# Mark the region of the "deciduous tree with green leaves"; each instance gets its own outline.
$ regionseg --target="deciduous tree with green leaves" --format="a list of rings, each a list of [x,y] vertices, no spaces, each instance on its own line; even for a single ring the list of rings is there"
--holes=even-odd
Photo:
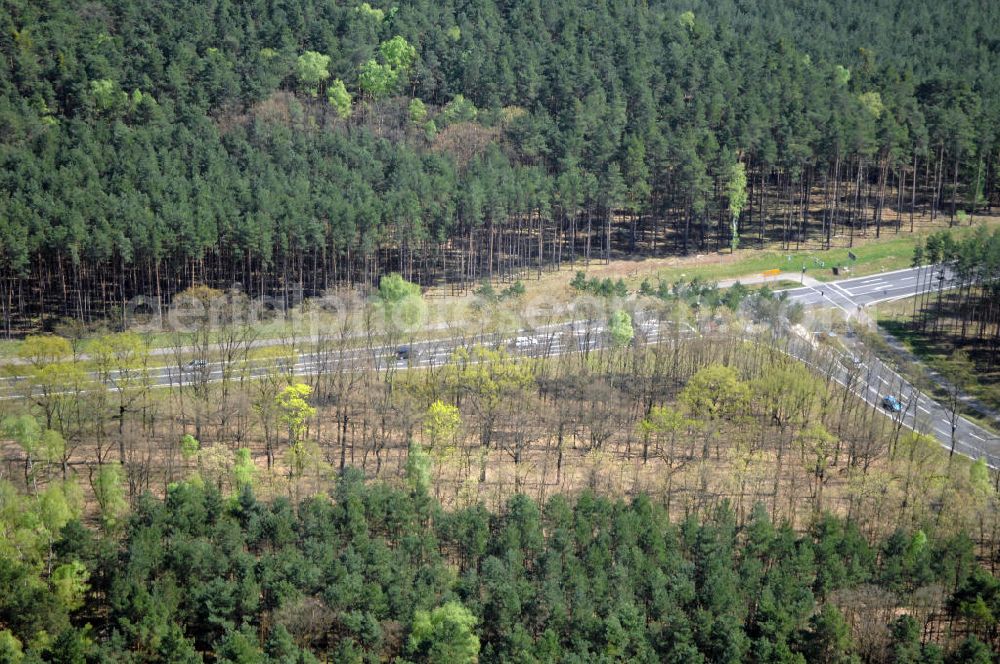
[[[624,310],[619,310],[613,313],[609,321],[609,332],[613,346],[617,348],[622,348],[631,343],[634,338],[634,329],[630,314]]]
[[[301,475],[308,463],[308,459],[312,456],[311,446],[307,445],[306,436],[308,429],[308,420],[316,414],[316,408],[309,404],[308,399],[312,392],[312,387],[304,383],[297,383],[286,386],[277,396],[275,400],[281,422],[287,427],[290,462],[290,474],[297,474]]]
[[[432,453],[440,458],[449,456],[455,452],[455,438],[461,425],[461,416],[459,410],[455,406],[436,400],[428,408],[425,414],[423,429],[425,438]]]
[[[398,73],[388,65],[379,63],[375,60],[369,60],[360,66],[359,79],[359,87],[371,100],[378,101],[391,93],[395,88],[399,78]]]
[[[347,90],[343,81],[339,79],[335,79],[328,87],[327,92],[328,101],[340,119],[347,119],[351,114],[352,97]]]
[[[740,378],[734,368],[719,364],[713,364],[696,372],[680,392],[680,399],[691,419],[703,421],[708,433],[703,449],[703,458],[708,458],[710,441],[714,439],[719,424],[722,420],[738,418],[746,414],[751,398],[750,386]]]
[[[431,664],[473,664],[478,661],[480,642],[473,630],[477,622],[475,616],[459,602],[452,601],[428,611],[418,610],[415,614],[407,648],[416,661]]]
[[[234,488],[237,493],[252,488],[255,474],[256,474],[256,467],[251,456],[251,452],[249,448],[241,448],[236,451],[232,471]]]
[[[24,467],[24,482],[37,493],[39,475],[44,476],[49,467],[62,461],[65,453],[65,441],[57,431],[42,428],[34,416],[24,414],[4,418],[0,423],[0,428],[5,436],[12,438],[23,451],[25,456]]]
[[[397,332],[412,329],[422,321],[426,314],[426,306],[421,295],[420,285],[406,281],[399,273],[391,273],[381,278],[377,295],[376,303],[380,310],[385,327],[388,331]]]
[[[98,468],[91,478],[91,485],[100,509],[102,525],[109,531],[115,531],[121,527],[129,509],[123,484],[123,470],[119,464],[107,464]]]
[[[129,461],[125,433],[126,417],[141,404],[152,387],[149,372],[149,347],[145,340],[139,335],[133,332],[124,332],[100,337],[91,342],[88,348],[97,371],[99,379],[104,389],[99,394],[101,403],[111,394],[117,399],[117,413],[111,416],[117,421],[119,454],[119,462],[126,465]]]
[[[17,356],[28,364],[27,369],[20,373],[25,377],[20,382],[25,397],[40,408],[44,415],[46,429],[60,428],[62,407],[78,396],[87,377],[83,367],[78,363],[72,361],[74,354],[73,348],[67,339],[53,335],[29,335],[20,345]]]
[[[735,252],[739,245],[740,240],[739,231],[739,220],[748,199],[746,168],[742,162],[736,161],[730,168],[726,190],[731,223],[731,233],[730,246],[731,252]]]
[[[406,75],[416,61],[417,57],[417,52],[415,47],[410,44],[406,39],[401,36],[397,35],[380,45],[379,50],[385,64],[402,75]]]
[[[314,97],[318,95],[321,85],[330,77],[329,66],[331,58],[327,55],[314,51],[306,51],[297,58],[295,68],[297,77],[302,88],[310,95]]]
[[[418,98],[414,98],[409,102],[408,111],[410,122],[416,125],[421,125],[425,120],[427,116],[427,108],[423,101]]]

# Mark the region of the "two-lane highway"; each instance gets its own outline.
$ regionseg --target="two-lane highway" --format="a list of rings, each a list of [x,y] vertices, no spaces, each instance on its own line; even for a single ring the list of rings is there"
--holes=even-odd
[[[336,350],[329,353],[307,352],[298,354],[283,365],[278,361],[278,368],[299,375],[313,375],[344,370],[348,367],[367,366],[402,370],[434,367],[445,363],[459,347],[505,346],[518,355],[541,357],[600,349],[606,342],[606,332],[600,322],[572,320],[505,335],[480,335],[410,342],[406,354],[398,353],[399,346],[358,347]],[[974,458],[985,457],[993,468],[1000,468],[1000,438],[965,418],[955,418],[949,410],[918,390],[874,355],[861,350],[834,357],[831,376],[874,407],[879,408],[885,395],[894,395],[904,404],[900,414],[885,413],[910,428],[932,435],[948,448],[954,443],[956,452]],[[784,291],[792,302],[798,302],[810,309],[838,308],[851,317],[870,305],[940,288],[948,289],[956,285],[949,270],[937,266],[899,270],[832,283],[820,283]],[[211,362],[200,365],[155,367],[149,369],[148,384],[155,387],[182,386],[223,380],[226,373],[231,377],[261,377],[276,369],[262,362],[250,361],[242,365]],[[691,337],[699,334],[689,326],[668,332],[668,325],[651,318],[643,320],[642,311],[636,311],[637,342],[653,343],[667,336]],[[819,368],[818,358],[835,352],[818,349],[814,340],[794,338],[787,345],[787,352]],[[2,398],[17,398],[16,379],[4,380],[8,390]],[[122,376],[112,374],[106,388],[113,390],[119,389]],[[832,362],[825,361],[827,372]],[[135,383],[135,375],[126,378]]]
[[[933,436],[949,449],[954,442],[955,452],[974,458],[985,458],[992,468],[1000,468],[1000,437],[956,413],[915,388],[911,383],[871,353],[865,353],[858,344],[854,352],[846,356],[843,368],[833,376],[841,383],[847,385],[866,401],[881,409],[884,397],[891,395],[902,401],[902,413],[895,414],[883,409],[887,416],[896,418],[907,427]],[[819,283],[785,291],[790,300],[815,309],[826,307],[840,309],[851,318],[872,305],[910,297],[926,292],[956,288],[959,284],[953,272],[946,267],[938,265],[898,270],[835,282]],[[800,341],[792,346],[799,349],[795,354],[804,358],[806,353]]]

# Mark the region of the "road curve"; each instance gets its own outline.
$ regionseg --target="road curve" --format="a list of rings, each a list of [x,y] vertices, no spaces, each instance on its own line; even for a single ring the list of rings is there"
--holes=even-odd
[[[984,458],[993,469],[1000,468],[1000,437],[964,417],[958,417],[949,409],[915,388],[912,384],[874,355],[868,352],[864,358],[847,355],[835,377],[841,383],[847,385],[866,401],[907,427],[933,436],[945,447],[972,458]],[[801,287],[784,291],[790,300],[811,308],[838,308],[850,317],[855,316],[872,305],[905,298],[930,291],[953,289],[959,285],[954,273],[945,266],[935,265],[904,269],[840,281]],[[882,399],[888,395],[896,396],[902,403],[903,409],[900,414],[893,415],[881,407]]]
[[[1000,469],[1000,438],[965,418],[955,418],[949,410],[923,393],[870,352],[861,357],[819,349],[814,339],[789,338],[785,351],[818,369],[830,372],[833,378],[850,389],[866,402],[903,426],[934,436],[943,446],[971,458],[984,458],[991,467]],[[337,370],[342,366],[363,365],[400,370],[426,368],[441,365],[460,347],[504,344],[517,354],[540,357],[599,349],[605,344],[606,334],[602,324],[579,320],[547,325],[506,338],[492,335],[411,342],[408,360],[396,359],[396,347],[357,348],[340,350],[325,354],[313,352],[298,354],[295,364],[283,369],[297,375],[313,375]],[[852,316],[873,304],[911,296],[931,289],[955,287],[954,279],[948,269],[935,266],[900,270],[835,282],[805,286],[784,291],[789,299],[811,309],[837,308]],[[149,370],[150,384],[155,387],[176,387],[221,381],[225,375],[222,363],[209,363],[192,370],[177,366],[157,367]],[[699,334],[689,326],[677,331],[665,331],[665,324],[651,318],[637,323],[637,340],[642,343],[654,343],[666,334],[690,337]],[[881,408],[883,396],[892,394],[902,402],[903,412],[893,415]],[[261,363],[251,363],[244,368],[244,376],[260,377],[274,370]],[[113,374],[107,389],[118,390]],[[19,398],[11,389],[1,399]],[[827,353],[824,367],[818,366],[823,353]],[[237,377],[239,372],[230,368],[231,375]]]

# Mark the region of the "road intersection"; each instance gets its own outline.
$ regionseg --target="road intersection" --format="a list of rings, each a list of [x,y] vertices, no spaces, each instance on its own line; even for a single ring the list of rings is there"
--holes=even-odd
[[[901,414],[893,414],[884,409],[886,416],[895,418],[908,428],[932,435],[949,450],[954,442],[955,452],[974,458],[984,458],[991,467],[1000,469],[1000,438],[923,393],[883,361],[869,353],[859,365],[853,361],[856,355],[845,357],[844,367],[834,377],[841,383],[850,386],[859,396],[874,407],[881,408],[883,398],[890,395],[899,399],[903,405]],[[820,283],[784,291],[790,300],[811,308],[833,307],[842,310],[848,316],[867,316],[866,310],[873,305],[909,297],[932,290],[955,288],[958,284],[952,271],[939,265],[893,271],[836,282]]]
[[[820,347],[813,338],[800,338],[791,334],[783,350],[825,372],[875,408],[905,427],[933,435],[943,446],[971,458],[985,458],[991,467],[1000,468],[1000,437],[955,413],[921,392],[879,358],[862,350],[851,354]],[[551,357],[560,354],[598,350],[607,343],[607,335],[601,322],[572,320],[519,331],[513,339],[494,334],[410,342],[406,359],[397,358],[396,345],[340,349],[325,353],[305,352],[277,368],[301,376],[340,371],[347,367],[364,365],[397,370],[428,368],[445,364],[459,347],[504,346],[520,356]],[[898,270],[836,282],[819,282],[783,291],[790,302],[799,303],[811,310],[840,309],[846,318],[863,317],[866,307],[939,288],[947,289],[956,285],[950,272],[938,266]],[[149,382],[156,387],[180,387],[219,381],[235,372],[216,362],[149,368]],[[654,343],[672,338],[697,336],[698,332],[689,326],[676,331],[652,317],[644,320],[637,316],[637,342]],[[276,370],[272,363],[250,361],[241,368],[242,377],[261,377]],[[890,394],[902,401],[902,412],[895,414],[882,409],[882,399]],[[107,389],[116,390],[113,373]],[[16,380],[9,377],[5,382],[10,389]],[[2,398],[16,398],[13,389]]]
[[[954,277],[947,268],[929,267],[909,268],[862,277],[832,282],[815,282],[809,285],[784,291],[792,300],[807,306],[832,306],[854,312],[860,307],[906,298],[929,289],[936,289],[939,285],[939,278],[943,271],[945,278],[945,288],[951,287],[950,282]]]

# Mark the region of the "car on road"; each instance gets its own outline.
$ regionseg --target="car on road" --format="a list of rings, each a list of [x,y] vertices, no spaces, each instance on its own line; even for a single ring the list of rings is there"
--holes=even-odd
[[[659,330],[660,320],[653,318],[639,322],[636,326],[639,330],[646,334],[649,334]]]
[[[535,348],[538,344],[538,339],[534,337],[524,336],[519,336],[514,341],[513,345],[515,349],[522,350]]]
[[[207,366],[207,361],[203,359],[194,359],[185,364],[182,371],[192,373],[198,371],[203,371]]]
[[[401,346],[397,348],[395,355],[397,361],[404,361],[409,360],[411,354],[411,350],[409,346]]]
[[[883,396],[882,403],[883,408],[893,413],[899,413],[902,409],[902,405],[896,397],[891,395]]]

